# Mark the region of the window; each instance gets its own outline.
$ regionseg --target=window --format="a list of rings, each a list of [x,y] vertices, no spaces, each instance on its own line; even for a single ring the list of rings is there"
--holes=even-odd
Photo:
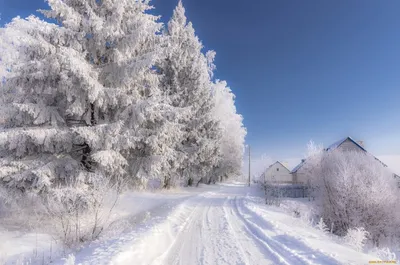
[[[275,169],[278,171],[279,171],[279,168]]]

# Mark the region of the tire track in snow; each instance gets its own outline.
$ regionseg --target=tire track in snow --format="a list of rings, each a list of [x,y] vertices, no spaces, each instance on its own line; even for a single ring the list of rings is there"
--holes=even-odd
[[[211,207],[209,207],[205,216],[203,230],[204,230],[202,242],[207,242],[205,249],[213,254],[209,255],[205,255],[204,264],[214,265],[215,264],[227,265],[240,264],[240,265],[245,264],[244,260],[245,256],[237,252],[238,245],[234,235],[230,228],[228,218],[224,210],[229,199],[220,193],[219,196],[211,200]]]
[[[244,260],[245,264],[251,265],[250,261],[248,256],[251,255],[250,253],[245,251],[242,245],[238,239],[238,237],[237,233],[233,227],[232,222],[229,217],[227,204],[231,201],[232,201],[232,197],[228,197],[224,204],[223,208],[224,212],[224,215],[228,223],[229,229],[232,234],[239,249],[239,250],[241,253]]]
[[[243,208],[240,207],[240,203],[238,203],[238,200],[235,196],[235,209],[240,220],[242,221],[246,228],[246,230],[254,236],[254,239],[261,243],[261,245],[275,256],[279,258],[279,262],[282,264],[294,265],[295,264],[301,264],[314,265],[314,262],[294,252],[287,247],[283,244],[275,240],[266,234],[261,227],[244,216],[243,212]],[[241,201],[244,199],[242,197]]]
[[[162,258],[166,251],[165,249],[169,249],[175,238],[173,234],[176,230],[180,231],[191,215],[195,213],[195,208],[204,198],[204,193],[189,198],[181,203],[172,211],[170,211],[169,215],[159,223],[155,224],[150,230],[143,234],[136,234],[138,240],[132,240],[131,244],[126,246],[119,254],[115,255],[109,264],[130,265],[133,260],[135,265],[163,264],[165,263],[157,263]]]
[[[333,258],[325,255],[321,252],[317,250],[310,249],[313,253],[311,254],[319,260],[311,260],[308,256],[310,256],[310,253],[306,254],[306,256],[301,254],[289,247],[284,243],[278,241],[267,234],[262,230],[264,230],[262,226],[266,227],[272,225],[266,220],[265,216],[261,216],[255,211],[249,208],[244,202],[244,197],[240,201],[238,209],[241,209],[242,215],[246,214],[252,217],[251,218],[256,220],[256,222],[251,221],[247,219],[254,227],[260,231],[270,244],[274,244],[278,248],[284,249],[285,251],[293,253],[296,256],[300,258],[308,264],[320,264],[339,265],[339,262]]]
[[[201,199],[197,202],[195,207],[185,219],[178,232],[174,238],[169,248],[164,251],[162,255],[161,255],[150,264],[155,265],[159,265],[170,264],[172,265],[179,264],[179,255],[183,245],[185,241],[184,236],[185,238],[185,233],[190,232],[194,222],[201,212],[201,211],[197,210],[201,207],[201,202],[205,200],[205,193]]]
[[[164,252],[163,256],[158,259],[156,264],[181,265],[193,264],[220,265],[232,265],[236,264],[241,265],[246,263],[241,255],[237,253],[237,242],[229,227],[229,223],[226,215],[224,214],[223,207],[227,200],[219,194],[213,194],[211,193],[206,195],[204,200],[201,201],[193,211],[193,213],[188,219],[183,229],[177,234],[173,244],[169,249]]]
[[[235,213],[235,198],[229,198],[229,202],[230,206],[225,208],[225,212],[228,219],[229,224],[239,248],[245,260],[245,264],[251,265],[256,264],[275,264],[280,263],[281,256],[276,256],[274,252],[267,249],[267,251],[262,247],[258,241],[254,240],[254,236],[245,226],[239,219],[237,213]]]

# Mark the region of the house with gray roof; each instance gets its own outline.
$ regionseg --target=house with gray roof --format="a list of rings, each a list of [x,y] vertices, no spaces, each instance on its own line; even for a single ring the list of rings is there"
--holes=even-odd
[[[368,153],[364,146],[363,142],[361,141],[357,141],[353,140],[350,136],[340,140],[334,143],[324,150],[324,151],[329,152],[334,150],[347,151],[357,151],[364,152]],[[301,163],[296,166],[291,172],[291,173],[293,177],[293,182],[303,184],[307,183],[306,171],[304,166],[306,165],[307,161],[306,159],[302,159]],[[374,156],[373,157],[385,167],[387,167],[388,166]]]

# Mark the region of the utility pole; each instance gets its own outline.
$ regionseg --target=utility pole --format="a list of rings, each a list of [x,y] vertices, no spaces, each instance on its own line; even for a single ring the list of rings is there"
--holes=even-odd
[[[250,159],[251,155],[250,150],[250,145],[248,146],[249,148],[249,176],[248,174],[249,181],[248,185],[250,188],[251,178],[250,175],[251,177],[250,172],[251,174],[250,169]]]

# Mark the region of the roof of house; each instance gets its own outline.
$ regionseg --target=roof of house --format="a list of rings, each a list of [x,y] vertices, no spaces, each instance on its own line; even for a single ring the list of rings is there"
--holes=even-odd
[[[276,161],[276,162],[270,165],[267,170],[273,166],[274,165],[278,163],[279,164],[289,171],[290,173],[290,170],[282,163],[278,161]]]
[[[347,140],[351,141],[353,143],[360,148],[360,149],[369,154],[365,148],[355,141],[350,137],[346,137],[346,138],[340,140],[329,146],[328,148],[324,149],[324,151],[332,151],[336,149],[341,145]],[[295,173],[304,165],[306,160],[304,158],[301,163],[296,166],[291,172],[291,173]],[[388,166],[374,156],[373,157],[384,166],[386,167]]]
[[[366,152],[367,152],[365,148],[355,141],[350,137],[345,137],[347,138],[341,139],[342,140],[336,142],[324,150],[329,151],[336,149],[337,148],[347,140],[351,141],[353,143],[361,149]]]
[[[305,160],[304,158],[300,164],[299,164],[294,168],[293,169],[291,172],[292,173],[296,173],[298,170],[299,169],[304,165],[305,161]]]

